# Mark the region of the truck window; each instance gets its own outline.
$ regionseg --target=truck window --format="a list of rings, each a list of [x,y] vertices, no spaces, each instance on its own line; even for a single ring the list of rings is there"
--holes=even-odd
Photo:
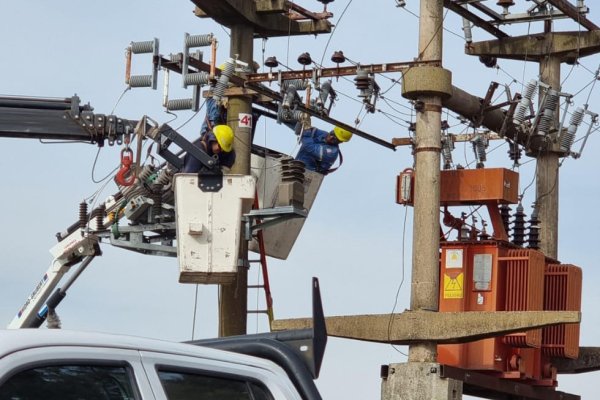
[[[0,386],[0,400],[132,400],[136,399],[132,383],[131,375],[126,367],[71,365],[54,365],[32,368],[19,372],[10,378]]]
[[[216,400],[273,400],[272,396],[266,387],[258,383],[240,378],[220,377],[204,375],[200,373],[158,370],[158,375],[168,399],[175,400],[207,399]]]

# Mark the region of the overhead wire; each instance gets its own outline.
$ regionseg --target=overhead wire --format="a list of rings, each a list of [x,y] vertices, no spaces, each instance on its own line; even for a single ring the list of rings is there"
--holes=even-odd
[[[393,328],[394,318],[394,313],[398,304],[400,292],[403,286],[405,279],[405,261],[406,233],[408,210],[409,207],[405,206],[405,212],[403,222],[402,236],[401,255],[401,279],[398,285],[395,296],[394,302],[388,323],[388,327],[387,331],[388,337],[389,342],[391,338],[391,333]],[[399,353],[408,356],[400,350],[394,344],[390,344],[392,348]]]
[[[321,64],[322,64],[329,45],[333,36],[335,33],[341,21],[349,7],[352,4],[353,0],[349,0],[333,28],[333,30],[329,36],[324,49],[320,63]]]

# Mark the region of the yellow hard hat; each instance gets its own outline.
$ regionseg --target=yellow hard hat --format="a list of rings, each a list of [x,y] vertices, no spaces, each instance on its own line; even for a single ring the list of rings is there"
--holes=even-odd
[[[333,129],[334,134],[339,141],[342,142],[348,142],[351,138],[353,134],[349,131],[337,126]]]
[[[212,130],[215,137],[219,145],[224,152],[231,152],[233,147],[234,136],[234,132],[229,126],[225,125],[216,125]]]

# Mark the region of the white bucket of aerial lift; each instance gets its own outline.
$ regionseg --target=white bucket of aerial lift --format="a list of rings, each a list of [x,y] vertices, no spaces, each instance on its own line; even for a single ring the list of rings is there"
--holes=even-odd
[[[273,157],[268,155],[264,157],[252,153],[251,160],[251,167],[252,173],[257,179],[257,192],[260,209],[274,207],[277,201],[279,184],[281,180],[281,155]],[[306,218],[294,218],[263,229],[263,237],[266,255],[283,260],[287,259],[304,224]],[[324,175],[306,169],[305,174],[303,208],[309,212],[315,200],[323,180]],[[249,244],[249,250],[259,254],[258,242],[254,238]]]
[[[242,238],[241,221],[243,213],[250,210],[255,194],[255,179],[248,175],[223,175],[223,188],[217,192],[203,192],[198,186],[198,174],[175,174],[175,190],[177,249],[180,271],[179,283],[223,284],[232,282],[237,274],[240,241]]]

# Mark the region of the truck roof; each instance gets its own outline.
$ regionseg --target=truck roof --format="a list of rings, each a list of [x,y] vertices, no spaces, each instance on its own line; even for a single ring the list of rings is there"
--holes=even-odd
[[[64,346],[100,347],[148,351],[220,360],[271,370],[279,367],[275,363],[262,358],[196,345],[118,334],[76,331],[57,329],[16,329],[12,330],[0,330],[0,359],[14,352],[34,348]]]

